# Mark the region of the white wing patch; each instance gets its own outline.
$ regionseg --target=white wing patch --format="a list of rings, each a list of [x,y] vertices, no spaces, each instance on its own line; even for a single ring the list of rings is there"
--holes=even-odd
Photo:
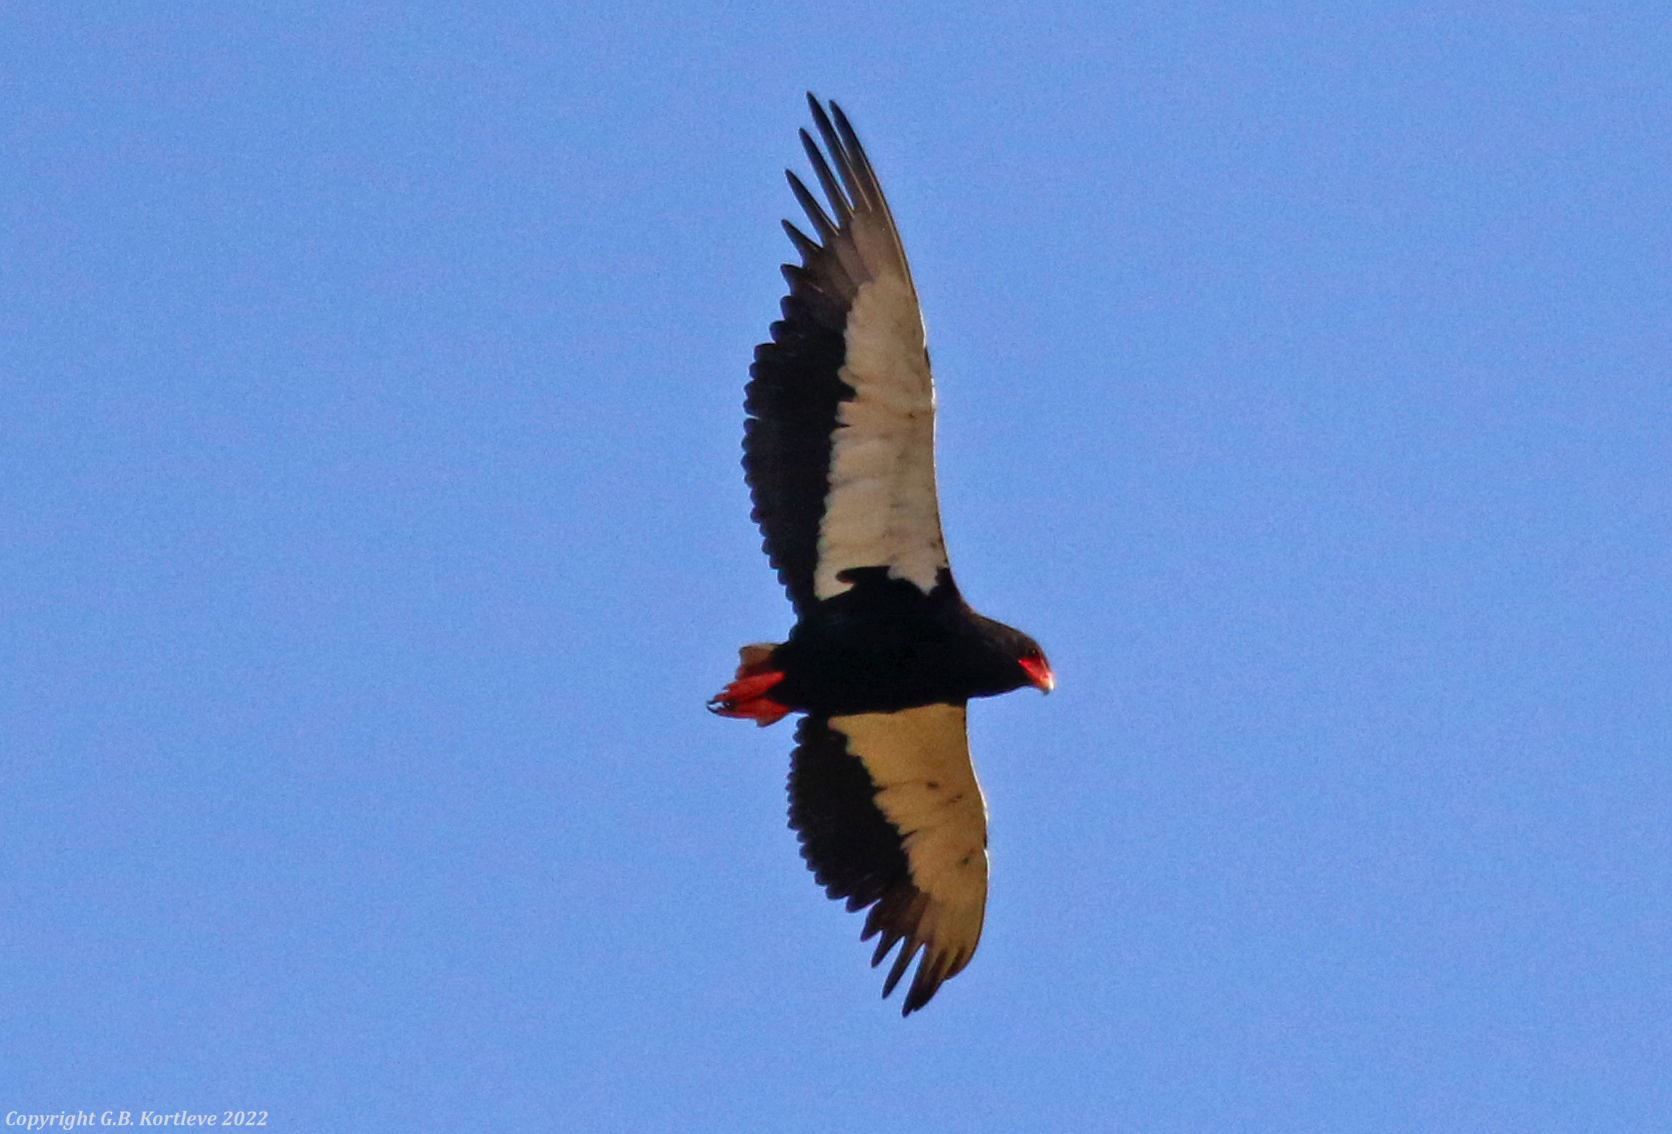
[[[943,959],[945,977],[958,972],[974,952],[982,931],[988,879],[986,807],[969,757],[964,707],[940,704],[892,712],[830,718],[830,727],[848,736],[848,750],[861,758],[878,789],[874,800],[887,819],[901,833],[912,882],[929,901],[913,937],[927,946],[926,957]]]
[[[852,585],[837,578],[841,572],[855,567],[888,566],[891,577],[905,578],[927,594],[935,585],[939,571],[948,565],[939,517],[934,464],[934,391],[925,348],[925,336],[915,292],[908,278],[886,271],[862,283],[850,309],[845,334],[846,359],[839,377],[856,391],[854,399],[841,403],[833,445],[826,510],[821,523],[814,593],[822,600],[844,592]]]

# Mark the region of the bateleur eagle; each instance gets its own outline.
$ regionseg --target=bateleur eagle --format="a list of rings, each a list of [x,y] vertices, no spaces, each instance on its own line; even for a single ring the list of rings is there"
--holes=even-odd
[[[939,519],[934,466],[934,392],[918,301],[901,241],[873,169],[842,110],[807,96],[823,148],[803,129],[799,135],[830,210],[826,211],[792,171],[788,183],[813,228],[811,236],[783,222],[802,262],[782,267],[790,289],[768,343],[758,346],[747,389],[743,463],[765,549],[793,605],[798,620],[784,644],[745,646],[735,680],[709,703],[714,713],[768,723],[801,711],[789,780],[789,817],[809,866],[830,897],[868,913],[861,939],[879,938],[872,965],[900,946],[882,990],[888,997],[918,954],[922,954],[902,1007],[909,1016],[969,962],[981,935],[987,887],[986,810],[969,755],[965,723],[967,701],[1031,685],[1049,692],[1054,678],[1039,645],[1024,633],[975,613],[962,599],[950,570]]]

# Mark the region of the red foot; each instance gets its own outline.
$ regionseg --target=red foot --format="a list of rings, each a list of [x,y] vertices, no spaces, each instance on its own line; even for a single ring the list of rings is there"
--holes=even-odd
[[[765,727],[778,721],[790,712],[789,708],[763,695],[784,679],[784,673],[768,669],[771,646],[751,645],[740,649],[741,662],[734,681],[708,702],[708,709],[718,715],[733,718],[755,720],[758,726]]]

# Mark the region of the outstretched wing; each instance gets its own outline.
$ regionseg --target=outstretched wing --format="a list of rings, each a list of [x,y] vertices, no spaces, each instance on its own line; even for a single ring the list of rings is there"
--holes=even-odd
[[[801,720],[789,779],[790,823],[799,833],[803,856],[830,898],[846,899],[849,911],[870,907],[861,940],[881,935],[871,963],[877,966],[897,943],[901,945],[883,987],[887,997],[920,951],[922,956],[902,1007],[904,1016],[927,1004],[942,983],[962,970],[976,950],[983,924],[988,875],[986,809],[968,752],[964,707],[940,704],[894,712]]]
[[[799,613],[851,587],[841,574],[852,567],[884,566],[929,593],[946,563],[934,474],[934,393],[919,305],[899,236],[870,162],[841,109],[831,102],[828,116],[811,95],[807,96],[828,159],[805,129],[800,137],[831,210],[828,214],[793,172],[786,176],[818,239],[814,240],[786,221],[784,226],[802,258],[802,265],[783,265],[789,288],[769,343],[758,346],[747,390],[744,465],[763,545]]]

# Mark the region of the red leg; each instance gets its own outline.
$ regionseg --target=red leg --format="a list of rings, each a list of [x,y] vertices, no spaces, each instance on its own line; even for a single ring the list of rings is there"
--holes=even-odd
[[[784,673],[770,669],[771,646],[751,645],[740,650],[741,662],[734,681],[707,703],[710,711],[725,717],[754,720],[762,728],[774,723],[790,712],[789,708],[763,695],[784,679]]]

